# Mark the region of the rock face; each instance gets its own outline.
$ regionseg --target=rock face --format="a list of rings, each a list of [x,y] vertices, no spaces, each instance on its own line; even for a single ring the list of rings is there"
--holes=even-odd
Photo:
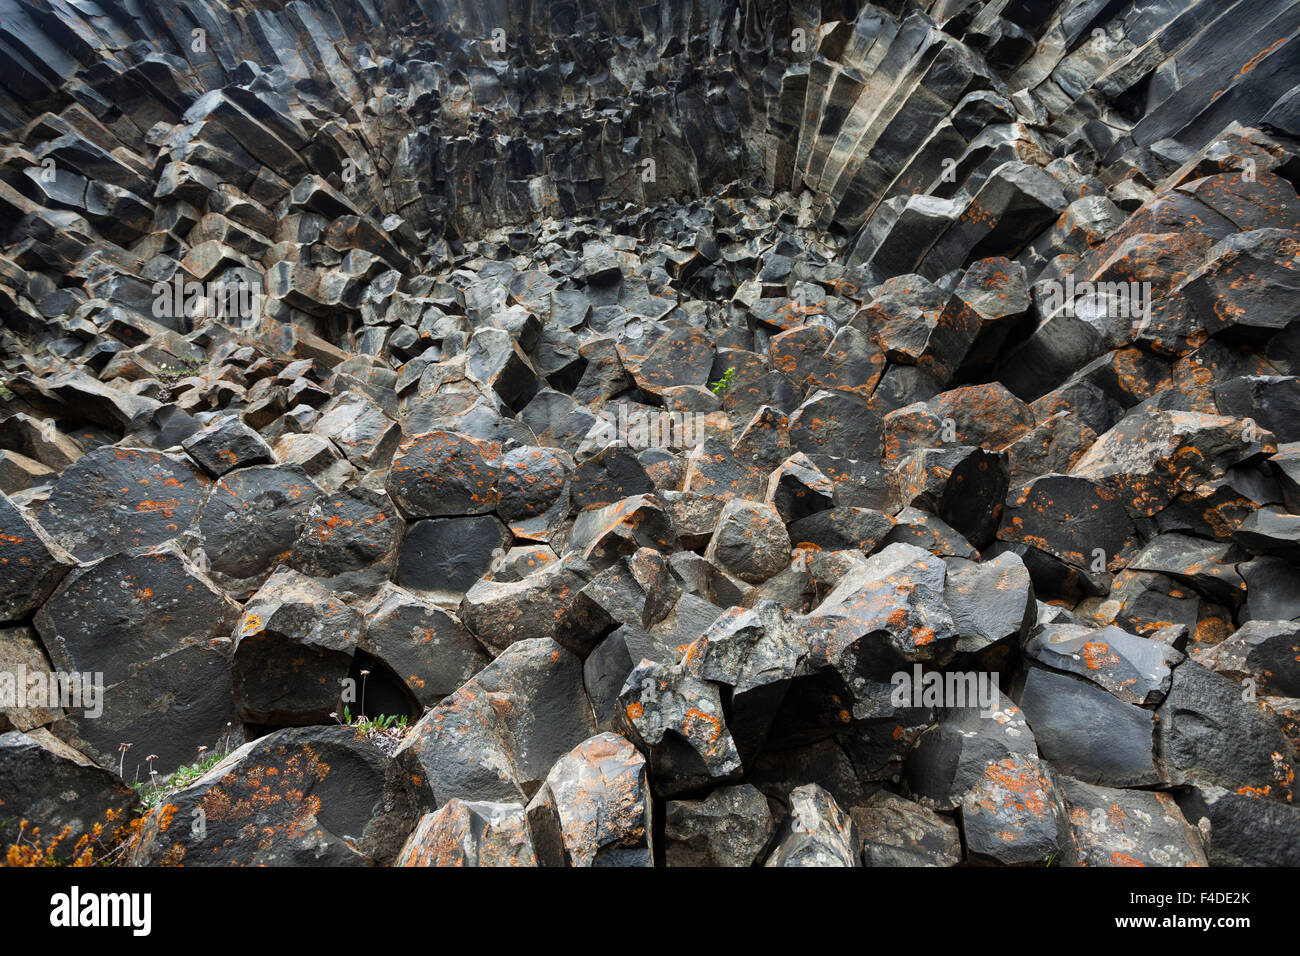
[[[78,839],[90,833],[96,825],[111,830],[115,822],[125,821],[128,813],[136,809],[137,799],[114,774],[95,766],[83,756],[56,739],[47,730],[39,729],[27,734],[14,730],[0,735],[0,765],[4,771],[0,784],[0,798],[6,811],[6,818],[0,825],[0,838],[7,847],[22,844],[21,836],[32,837],[24,828],[24,822],[45,834],[46,842],[67,829],[63,842],[70,851]],[[72,855],[54,857],[61,862],[68,862]]]
[[[624,738],[614,733],[602,733],[585,741],[555,763],[528,808],[529,827],[537,842],[542,865],[565,866],[650,866],[653,860],[651,800],[646,781],[646,759]]]
[[[136,864],[494,866],[1294,865],[1300,698],[1300,138],[1294,34],[1300,3],[1161,0],[1050,2],[688,0],[651,4],[423,0],[97,4],[28,0],[0,15],[0,802],[0,854],[31,837],[4,829],[10,813],[70,840],[141,812],[126,784],[148,791],[128,857]]]
[[[522,807],[517,804],[498,804],[482,802],[463,802],[454,797],[435,813],[425,815],[412,833],[394,865],[406,867],[529,867],[538,865]]]
[[[284,730],[245,745],[147,817],[133,855],[137,865],[362,865],[392,862],[420,816],[420,804],[413,780],[392,771],[392,759],[347,727],[314,727]]]

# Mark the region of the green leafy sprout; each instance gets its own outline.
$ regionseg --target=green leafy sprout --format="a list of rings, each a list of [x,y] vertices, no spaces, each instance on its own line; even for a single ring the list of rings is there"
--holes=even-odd
[[[726,369],[721,378],[707,386],[715,395],[720,397],[726,393],[732,386],[734,382],[737,367],[733,366]]]

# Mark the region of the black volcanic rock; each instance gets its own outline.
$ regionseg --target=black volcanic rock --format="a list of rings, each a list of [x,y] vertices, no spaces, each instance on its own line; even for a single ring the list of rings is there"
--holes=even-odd
[[[5,621],[21,620],[43,604],[69,569],[73,559],[41,528],[39,523],[31,519],[7,496],[0,494],[0,547],[3,551],[4,576],[0,580],[0,615]]]
[[[132,855],[135,865],[173,866],[298,865],[361,866],[392,862],[424,808],[414,781],[394,769],[392,759],[346,727],[306,727],[284,730],[242,746],[146,818]]]
[[[289,569],[274,574],[250,599],[234,633],[233,673],[235,699],[241,718],[250,723],[290,725],[320,723],[327,719],[344,693],[343,682],[349,678],[353,656],[361,636],[362,616],[313,580]]]
[[[137,798],[115,774],[95,766],[74,750],[51,736],[47,730],[36,730],[31,735],[14,730],[0,735],[0,766],[5,771],[0,778],[0,797],[8,815],[0,826],[0,838],[9,846],[18,844],[22,821],[39,828],[48,841],[67,828],[66,851],[55,856],[61,863],[71,862],[73,845],[97,825],[111,832],[126,822],[128,813],[137,807]]]
[[[192,526],[206,502],[211,482],[182,457],[134,448],[102,447],[85,455],[61,474],[42,513],[42,523],[73,556],[84,562],[136,547],[155,545],[174,538]]]
[[[321,492],[301,467],[294,465],[264,465],[233,471],[215,483],[197,524],[211,570],[233,581],[258,579],[292,549],[312,504]]]

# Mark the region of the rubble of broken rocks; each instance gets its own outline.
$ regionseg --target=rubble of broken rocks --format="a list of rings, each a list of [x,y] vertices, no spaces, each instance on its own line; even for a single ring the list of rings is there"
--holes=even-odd
[[[216,0],[74,5],[38,0],[15,6],[0,43],[0,211],[0,672],[102,678],[101,713],[8,700],[0,711],[0,848],[21,838],[19,819],[75,837],[142,809],[133,784],[171,773],[218,747],[226,757],[143,813],[125,855],[135,865],[834,866],[1300,864],[1300,853],[1300,324],[1300,147],[1291,2],[665,2],[649,6],[316,0],[284,6]],[[899,675],[979,676],[992,691],[980,708],[897,692]],[[192,285],[260,291],[256,313],[215,316],[174,307]],[[407,718],[410,730],[382,748],[341,717],[350,686],[349,713]],[[1132,282],[1150,291],[1140,316],[1113,307]],[[1110,291],[1054,303],[1064,279]],[[669,420],[640,441],[624,425]]]

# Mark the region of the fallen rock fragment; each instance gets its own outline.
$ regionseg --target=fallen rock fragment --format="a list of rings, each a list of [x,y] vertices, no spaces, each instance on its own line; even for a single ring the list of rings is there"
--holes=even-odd
[[[775,823],[765,797],[748,783],[731,787],[719,787],[702,800],[679,800],[666,802],[664,832],[666,862],[668,866],[717,866],[746,867],[758,864],[775,831]]]
[[[402,867],[511,867],[516,866],[529,867],[538,865],[522,805],[467,801],[452,798],[436,812],[423,816],[393,864]]]
[[[564,866],[653,865],[651,803],[644,757],[625,739],[607,731],[583,742],[554,765],[528,807],[527,817],[542,866]]]
[[[860,838],[853,820],[839,808],[830,794],[814,783],[791,791],[789,810],[781,825],[776,846],[764,865],[771,867],[858,867],[862,865],[859,854]]]

